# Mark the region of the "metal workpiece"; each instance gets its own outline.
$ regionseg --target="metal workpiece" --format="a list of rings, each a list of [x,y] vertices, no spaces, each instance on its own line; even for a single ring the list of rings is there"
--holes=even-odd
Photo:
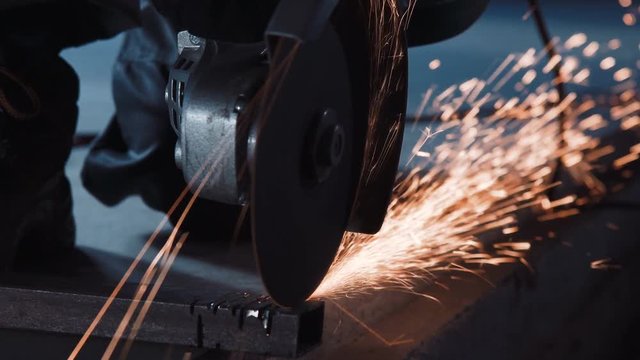
[[[207,303],[197,303],[192,306],[191,311],[197,322],[197,338],[198,346],[206,348],[246,352],[264,355],[286,357],[299,357],[321,343],[324,318],[324,303],[318,301],[308,302],[296,310],[279,307],[266,296],[259,296],[246,293],[234,293],[217,300]]]
[[[178,36],[179,57],[170,73],[170,80],[166,90],[166,99],[169,104],[171,121],[179,136],[179,140],[176,145],[175,158],[177,166],[181,169],[187,182],[197,177],[202,180],[201,169],[216,169],[209,177],[201,193],[203,198],[230,204],[240,204],[244,202],[247,190],[242,188],[239,172],[246,160],[247,137],[249,124],[242,122],[241,114],[263,81],[267,70],[263,53],[264,44],[226,44],[200,38],[186,32],[181,32]]]

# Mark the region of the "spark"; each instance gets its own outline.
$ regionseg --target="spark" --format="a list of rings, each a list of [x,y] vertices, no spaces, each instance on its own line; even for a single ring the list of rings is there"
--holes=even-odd
[[[606,227],[613,231],[619,231],[620,229],[620,228],[617,224],[609,222],[606,225]]]
[[[531,84],[536,77],[536,71],[532,69],[531,69],[525,73],[522,78],[522,82],[526,85],[527,85]]]
[[[402,345],[414,342],[414,339],[404,339],[402,335],[393,340],[388,340],[381,334],[377,331],[372,328],[343,306],[333,300],[332,302],[337,308],[365,330],[374,337],[379,340],[387,346],[395,346]]]
[[[516,56],[513,54],[511,54],[506,57],[498,67],[492,74],[487,81],[487,83],[493,83],[498,77],[508,66],[513,60]],[[557,56],[557,60],[559,63],[560,59],[560,56]],[[555,66],[554,64],[552,67]]]
[[[613,75],[614,80],[620,82],[624,81],[628,79],[632,76],[632,70],[628,68],[625,67],[620,69],[616,71]]]
[[[517,226],[512,226],[514,227],[504,228],[502,231],[503,234],[506,235],[514,234],[518,232],[519,231],[519,227]]]
[[[561,56],[556,54],[557,55],[553,55],[553,56],[545,66],[542,71],[546,74],[550,72],[559,64],[562,59],[562,57]]]
[[[576,83],[583,83],[587,80],[590,75],[590,70],[585,68],[585,69],[580,70],[577,74],[574,75],[572,81]]]
[[[546,198],[543,198],[541,202],[542,207],[546,210],[550,210],[555,208],[572,204],[576,201],[577,197],[575,195],[571,195],[554,201],[550,201]]]
[[[627,104],[612,107],[611,111],[611,115],[614,120],[622,119],[628,116],[638,116],[633,113],[640,111],[640,102],[633,101]]]
[[[579,62],[577,58],[573,56],[569,56],[565,58],[565,61],[561,68],[561,72],[565,77],[569,74],[571,73],[578,68],[579,64]]]
[[[591,262],[591,268],[595,270],[618,270],[622,268],[622,266],[613,262],[613,259],[609,258],[603,258],[605,259],[596,260]]]
[[[621,7],[630,7],[632,3],[632,0],[618,0],[619,3]]]
[[[511,242],[507,243],[498,243],[493,245],[494,248],[501,249],[507,248],[516,251],[526,251],[530,250],[531,246],[532,245],[528,242]]]
[[[606,121],[601,114],[594,114],[584,119],[580,124],[580,128],[583,130],[589,130],[594,131],[602,128],[606,126]]]
[[[611,39],[608,43],[608,47],[612,50],[616,50],[620,48],[621,46],[621,41],[618,39]]]
[[[632,26],[636,24],[636,19],[635,15],[631,13],[628,13],[623,15],[623,23],[628,26]]]
[[[542,222],[560,219],[576,215],[580,213],[580,209],[567,209],[569,210],[558,211],[560,212],[555,212],[543,215],[539,217],[538,216],[538,221]]]
[[[587,38],[586,34],[582,33],[578,33],[573,35],[568,39],[567,39],[564,45],[566,49],[571,49],[579,47],[585,44],[587,40]]]
[[[592,57],[595,55],[599,48],[599,46],[598,42],[594,41],[593,41],[583,49],[583,55],[586,57]]]
[[[600,63],[600,68],[603,70],[608,70],[614,67],[616,63],[615,58],[611,57],[605,57]]]
[[[628,164],[637,160],[640,158],[640,155],[636,153],[630,153],[626,155],[619,158],[614,161],[614,168],[616,169],[620,169]]]

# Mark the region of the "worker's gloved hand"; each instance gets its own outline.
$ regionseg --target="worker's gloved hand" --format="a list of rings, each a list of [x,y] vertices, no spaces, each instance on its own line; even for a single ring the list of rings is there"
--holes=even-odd
[[[175,164],[174,153],[177,136],[170,123],[164,93],[170,68],[177,58],[177,34],[169,22],[157,12],[150,2],[143,2],[140,19],[142,27],[127,31],[113,74],[113,89],[116,112],[105,130],[92,145],[81,174],[84,186],[91,194],[105,204],[113,206],[130,196],[138,195],[150,207],[167,213],[186,185],[182,174]],[[201,236],[210,239],[228,239],[234,227],[238,214],[237,207],[199,199],[184,222],[183,229],[190,231],[193,237]],[[180,216],[187,198],[171,217],[174,224]]]

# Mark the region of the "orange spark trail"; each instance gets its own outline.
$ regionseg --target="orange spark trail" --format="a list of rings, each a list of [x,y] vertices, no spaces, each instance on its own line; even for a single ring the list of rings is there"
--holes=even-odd
[[[141,282],[140,286],[137,290],[125,315],[121,321],[106,350],[102,357],[103,360],[110,359],[127,326],[148,286],[149,281],[155,273],[157,264],[170,250],[179,230],[198,197],[217,167],[218,163],[225,157],[223,156],[218,156],[207,172],[199,185],[192,195],[182,214],[176,223],[167,241],[161,250],[153,260],[147,269]],[[223,150],[228,148],[223,144]],[[222,151],[222,155],[224,155],[227,151]]]
[[[188,237],[188,233],[186,233],[181,236],[173,250],[170,253],[170,255],[163,266],[160,274],[144,303],[143,307],[138,314],[131,330],[124,348],[120,357],[120,358],[125,360],[133,343],[152,304],[170,269],[177,256],[182,248],[184,243]]]
[[[198,171],[194,177],[185,187],[174,202],[168,211],[132,262],[129,267],[103,305],[96,316],[83,335],[69,356],[67,360],[75,360],[79,353],[82,349],[91,335],[106,313],[121,290],[137,267],[144,256],[153,244],[161,231],[168,222],[170,217],[175,211],[193,186],[196,180],[201,174],[204,167]]]
[[[369,333],[376,338],[382,342],[387,346],[396,346],[410,343],[415,341],[412,339],[402,339],[401,340],[402,336],[394,340],[388,340],[383,336],[353,314],[337,302],[333,301],[332,302],[336,307]]]
[[[133,298],[127,310],[102,357],[103,360],[110,359],[131,318],[136,310],[139,303],[157,270],[156,265],[160,260],[171,248],[172,243],[174,239],[171,236],[169,239],[161,249],[147,269]]]

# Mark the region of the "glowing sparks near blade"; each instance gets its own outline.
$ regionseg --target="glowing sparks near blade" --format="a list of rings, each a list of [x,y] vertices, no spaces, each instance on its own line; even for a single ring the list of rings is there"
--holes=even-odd
[[[371,65],[370,63],[369,86],[371,91],[367,131],[362,169],[365,169],[360,180],[360,187],[367,187],[370,180],[382,169],[395,142],[396,138],[387,136],[384,143],[379,142],[381,128],[379,123],[390,123],[385,130],[394,130],[397,137],[403,117],[401,110],[396,114],[384,115],[387,110],[389,97],[399,92],[404,91],[403,78],[405,70],[402,65],[407,57],[404,33],[409,24],[410,18],[415,6],[415,0],[409,0],[405,10],[396,0],[363,0],[363,5],[369,12],[370,51]],[[428,66],[437,68],[440,64],[432,62]]]
[[[561,100],[551,83],[544,83],[532,89],[524,86],[533,84],[537,73],[535,67],[540,66],[544,75],[560,63],[560,56],[552,56],[547,63],[540,63],[543,57],[530,48],[526,53],[510,55],[486,81],[474,79],[434,95],[430,89],[431,107],[421,103],[421,111],[426,108],[440,114],[441,125],[435,130],[426,129],[413,150],[412,160],[415,166],[396,187],[384,226],[377,235],[346,234],[338,254],[326,277],[314,294],[315,298],[341,298],[383,289],[394,289],[430,297],[422,291],[423,285],[435,283],[440,273],[467,271],[468,264],[495,265],[520,262],[530,268],[524,257],[531,245],[528,241],[521,240],[490,245],[479,240],[479,235],[492,231],[506,237],[518,236],[518,212],[526,207],[542,212],[537,218],[541,222],[577,215],[581,211],[576,207],[589,202],[588,198],[571,195],[552,201],[546,195],[548,190],[557,185],[548,183],[556,165],[560,161],[573,179],[585,185],[591,195],[601,196],[607,189],[593,173],[593,163],[615,151],[611,146],[601,146],[598,138],[591,136],[592,132],[620,120],[620,129],[630,129],[639,125],[640,100],[633,86],[615,97],[615,102],[596,103],[592,98],[581,98],[572,92]],[[582,67],[577,57],[566,57],[560,73],[564,82],[584,84],[591,75],[591,70]],[[583,34],[576,34],[566,41],[563,52],[573,48],[594,57],[598,47]],[[614,168],[621,168],[640,158],[640,145],[614,162]],[[515,82],[522,96],[503,99],[495,91]],[[622,82],[634,76],[630,69],[622,68],[615,79]],[[424,145],[434,138],[444,139],[444,143],[427,152]],[[558,140],[560,116],[565,116],[564,143]],[[602,60],[601,67],[607,70],[615,66],[615,59],[610,57]],[[608,117],[596,112],[597,106],[611,109]]]
[[[414,170],[396,189],[396,196],[390,208],[388,217],[381,231],[373,236],[347,234],[336,261],[314,295],[322,297],[341,297],[364,291],[391,287],[416,292],[421,283],[435,280],[435,272],[455,270],[452,263],[462,263],[466,255],[482,252],[483,246],[475,235],[494,229],[512,230],[517,221],[514,213],[519,209],[540,203],[548,187],[540,170],[548,168],[556,150],[557,127],[553,121],[542,120],[516,124],[498,120],[490,125],[483,125],[475,119],[459,124],[461,130],[452,141],[446,143],[435,151],[434,166],[425,172]],[[499,263],[499,259],[493,257],[481,260],[485,263]],[[512,135],[501,135],[510,131]]]

